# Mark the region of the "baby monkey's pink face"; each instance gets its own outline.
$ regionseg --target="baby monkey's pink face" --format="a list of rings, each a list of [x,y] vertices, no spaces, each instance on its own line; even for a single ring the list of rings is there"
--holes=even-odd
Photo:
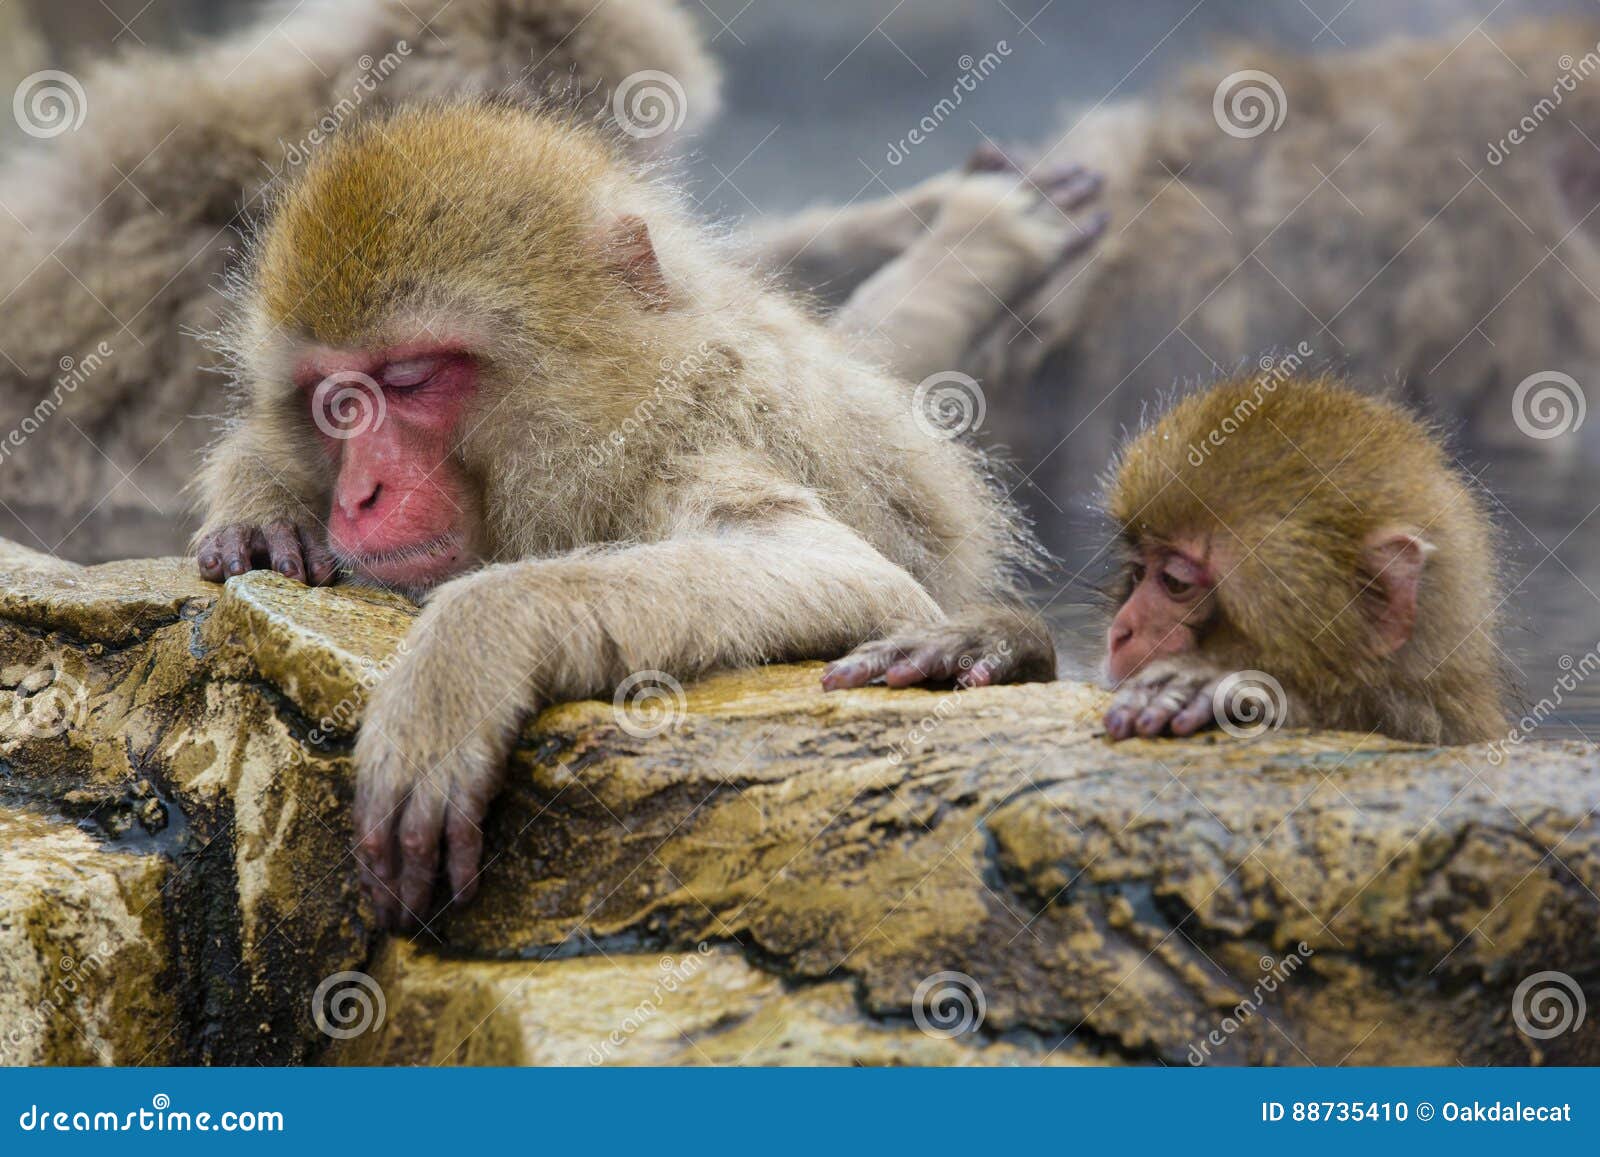
[[[336,476],[327,522],[329,545],[340,565],[357,577],[417,595],[477,565],[482,534],[479,500],[456,453],[478,384],[477,361],[463,346],[430,342],[372,351],[314,349],[301,359],[294,377]]]
[[[1190,543],[1164,544],[1141,543],[1128,567],[1129,592],[1107,632],[1107,673],[1113,683],[1121,683],[1157,659],[1195,651],[1207,596],[1216,581],[1207,562],[1203,544]]]

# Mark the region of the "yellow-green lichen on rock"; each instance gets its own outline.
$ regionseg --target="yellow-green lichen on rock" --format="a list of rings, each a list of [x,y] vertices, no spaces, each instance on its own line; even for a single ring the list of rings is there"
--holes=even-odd
[[[171,866],[157,855],[108,852],[70,823],[11,808],[0,809],[0,977],[0,1063],[11,1065],[129,1065],[169,1063],[180,1054],[179,1018],[169,985],[170,960],[161,893]]]
[[[552,706],[529,725],[490,821],[481,894],[407,942],[372,935],[350,855],[351,743],[361,709],[416,613],[406,602],[356,590],[311,590],[264,572],[208,587],[173,560],[79,568],[8,547],[0,554],[0,723],[5,792],[17,815],[66,827],[80,855],[159,867],[161,924],[137,932],[172,979],[175,1059],[227,1062],[452,1063],[1600,1063],[1600,1026],[1533,1036],[1512,999],[1527,977],[1555,971],[1593,1001],[1600,993],[1600,758],[1590,744],[1526,742],[1497,764],[1485,749],[1425,749],[1366,736],[1286,734],[1108,745],[1097,731],[1103,693],[1072,682],[949,693],[877,689],[822,695],[815,664],[718,674],[665,699],[667,714],[642,720],[607,700]],[[0,975],[37,975],[45,940],[0,938]],[[330,1015],[330,993],[353,982],[364,993],[353,1025]],[[150,1010],[133,1002],[120,1015],[134,1027]]]

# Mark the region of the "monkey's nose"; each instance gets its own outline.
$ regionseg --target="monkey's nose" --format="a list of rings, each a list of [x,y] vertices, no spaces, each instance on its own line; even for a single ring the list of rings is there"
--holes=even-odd
[[[363,488],[358,488],[342,491],[338,496],[338,506],[347,519],[355,519],[358,515],[372,511],[377,505],[384,485],[378,481],[374,481],[363,497],[356,497],[362,494]]]
[[[1117,652],[1132,639],[1134,632],[1131,626],[1114,623],[1108,631],[1108,648],[1111,653]]]

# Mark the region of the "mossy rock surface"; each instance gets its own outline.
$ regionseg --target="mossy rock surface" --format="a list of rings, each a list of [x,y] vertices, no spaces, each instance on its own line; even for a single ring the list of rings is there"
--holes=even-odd
[[[350,854],[351,740],[366,697],[416,612],[404,601],[352,590],[310,590],[263,572],[208,586],[176,559],[79,568],[8,546],[0,550],[0,817],[26,852],[1,877],[0,978],[47,976],[48,954],[107,928],[159,983],[143,995],[109,980],[92,994],[98,1052],[68,1047],[59,1024],[28,1036],[31,1059],[68,1062],[641,1063],[1600,1063],[1600,1015],[1558,1035],[1529,1034],[1517,987],[1537,973],[1560,973],[1591,1006],[1600,996],[1600,754],[1589,744],[1527,742],[1497,765],[1482,748],[1430,749],[1353,735],[1293,733],[1110,745],[1097,733],[1103,693],[1074,682],[946,693],[873,689],[823,696],[814,664],[721,674],[666,699],[667,716],[642,718],[601,701],[557,705],[530,722],[490,824],[486,873],[478,900],[403,943],[371,934]],[[367,1029],[354,1035],[314,994],[354,983],[371,997]],[[83,923],[52,932],[35,914],[59,909]],[[0,1002],[0,1038],[31,1015]]]

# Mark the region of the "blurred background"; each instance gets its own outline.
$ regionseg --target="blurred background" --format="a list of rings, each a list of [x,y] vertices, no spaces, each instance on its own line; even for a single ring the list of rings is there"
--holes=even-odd
[[[985,137],[1003,141],[1048,141],[1067,108],[1147,92],[1231,40],[1266,40],[1298,52],[1339,51],[1403,34],[1457,39],[1531,15],[1596,14],[1600,4],[1590,0],[1151,0],[1117,4],[1080,0],[700,0],[689,3],[726,70],[725,111],[684,161],[692,186],[710,215],[747,219],[858,197],[880,178],[897,189],[961,163]],[[1465,461],[1504,502],[1508,557],[1510,650],[1521,685],[1537,700],[1576,656],[1600,644],[1600,546],[1591,463],[1556,468],[1543,460],[1478,456]],[[0,0],[0,93],[40,67],[68,68],[88,56],[181,42],[255,18],[266,5],[256,0]],[[892,143],[950,89],[963,56],[1003,43],[1009,51],[1004,72],[981,85],[952,117],[897,165],[888,160]],[[1600,736],[1600,687],[1586,687],[1541,734]],[[1087,599],[1067,598],[1054,611],[1065,634],[1095,643]],[[0,117],[0,149],[21,138],[11,118]],[[1082,559],[1070,542],[1056,545],[1070,568]],[[1087,507],[1086,492],[1059,496],[1062,506]],[[1098,443],[1082,452],[1102,463],[1110,447]]]
[[[688,0],[726,71],[725,110],[691,161],[691,176],[712,211],[740,216],[788,211],[813,202],[848,199],[877,171],[898,187],[962,163],[985,134],[999,140],[1038,141],[1061,124],[1064,107],[1138,93],[1160,83],[1228,41],[1265,40],[1302,52],[1356,47],[1395,35],[1464,35],[1482,20],[1490,27],[1528,16],[1600,11],[1594,0],[1142,0],[1111,4],[1093,0]],[[37,67],[69,67],[78,59],[137,46],[180,44],[185,37],[222,31],[291,0],[0,0],[0,80],[14,81]],[[892,171],[885,159],[888,147],[950,90],[961,57],[1004,40],[1010,51],[1003,73],[970,95],[955,116]],[[14,125],[0,118],[0,131],[15,132]]]

